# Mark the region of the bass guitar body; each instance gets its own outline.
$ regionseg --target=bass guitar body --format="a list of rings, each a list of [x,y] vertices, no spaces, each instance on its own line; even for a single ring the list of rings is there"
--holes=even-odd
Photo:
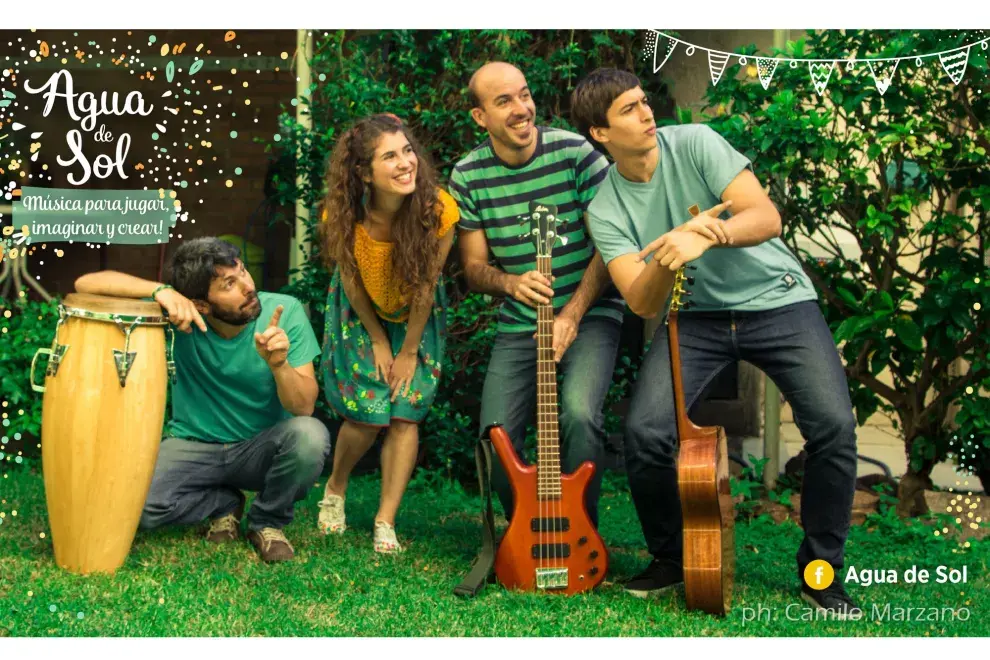
[[[542,591],[571,594],[589,590],[601,582],[607,570],[608,559],[606,547],[591,521],[585,505],[585,493],[596,468],[592,462],[585,462],[571,474],[561,474],[560,457],[556,366],[553,347],[554,308],[551,302],[537,305],[537,401],[537,460],[534,466],[526,465],[520,460],[508,435],[501,426],[490,427],[488,434],[495,452],[505,470],[513,492],[514,502],[512,519],[496,553],[495,575],[506,588],[527,591]],[[553,280],[551,252],[555,242],[566,243],[566,238],[557,236],[557,208],[553,205],[530,202],[529,233],[534,243],[537,269],[549,281]]]
[[[573,594],[591,589],[601,582],[607,571],[608,557],[604,542],[591,522],[584,503],[586,490],[595,470],[592,462],[586,462],[569,475],[561,475],[559,482],[559,494],[541,496],[537,466],[527,466],[519,459],[508,436],[501,426],[490,428],[489,434],[494,450],[505,469],[512,487],[515,506],[511,522],[499,545],[495,561],[496,578],[507,588],[525,591],[544,591]]]

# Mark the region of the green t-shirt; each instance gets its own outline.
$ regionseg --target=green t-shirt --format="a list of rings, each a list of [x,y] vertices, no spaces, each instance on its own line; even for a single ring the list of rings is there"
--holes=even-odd
[[[588,210],[593,239],[606,264],[617,257],[638,252],[653,240],[690,220],[690,207],[695,204],[703,211],[718,204],[726,187],[746,168],[753,169],[750,160],[736,150],[721,136],[705,124],[659,127],[656,134],[660,152],[658,164],[649,183],[639,183],[626,180],[613,164]],[[796,258],[778,237],[754,247],[710,249],[691,264],[698,269],[689,275],[696,281],[690,286],[692,311],[756,311],[773,309],[798,302],[818,299],[813,285]]]
[[[309,321],[299,301],[288,295],[258,292],[262,310],[257,320],[231,339],[223,339],[208,324],[206,333],[193,326],[191,334],[175,330],[174,357],[177,379],[172,388],[172,415],[168,435],[201,441],[227,443],[247,440],[292,415],[283,408],[277,394],[276,383],[270,369],[254,348],[254,332],[264,333],[278,304],[284,307],[279,323],[289,337],[288,364],[294,368],[310,363],[321,351]]]
[[[553,302],[555,313],[559,312],[573,295],[595,253],[593,244],[587,234],[584,213],[607,171],[608,161],[580,135],[559,129],[539,126],[537,148],[529,161],[515,168],[507,165],[494,153],[490,138],[458,162],[452,171],[449,188],[460,209],[460,229],[465,230],[484,230],[489,248],[499,268],[510,274],[521,274],[536,269],[536,253],[528,222],[521,223],[520,219],[529,215],[529,201],[556,205],[559,219],[558,234],[567,239],[566,244],[558,242],[551,251],[552,272],[555,277]],[[507,296],[501,306],[497,329],[501,333],[534,333],[536,329],[536,309]],[[587,312],[586,316],[603,316],[621,323],[625,305],[616,288],[610,285]]]

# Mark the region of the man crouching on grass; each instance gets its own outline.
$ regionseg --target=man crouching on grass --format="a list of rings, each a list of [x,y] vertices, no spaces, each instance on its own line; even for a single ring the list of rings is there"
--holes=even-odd
[[[128,298],[150,298],[158,302],[181,332],[175,333],[174,356],[177,378],[172,391],[172,417],[162,445],[140,524],[142,529],[211,521],[205,538],[216,543],[237,540],[245,507],[244,489],[259,492],[248,514],[248,538],[265,562],[291,561],[295,551],[281,530],[293,519],[294,507],[320,475],[331,447],[328,429],[312,416],[318,391],[312,363],[321,350],[300,303],[291,296],[257,291],[236,247],[213,237],[188,240],[177,249],[171,263],[168,285],[109,270],[84,275],[75,282],[77,292]]]

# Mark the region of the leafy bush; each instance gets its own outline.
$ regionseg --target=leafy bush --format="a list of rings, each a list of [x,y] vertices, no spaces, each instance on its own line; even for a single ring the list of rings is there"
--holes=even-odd
[[[14,305],[0,297],[0,389],[1,409],[0,445],[5,466],[28,463],[15,461],[19,452],[25,457],[35,457],[39,455],[37,447],[40,436],[43,397],[32,390],[29,380],[31,362],[37,350],[51,346],[58,317],[58,299],[47,302],[23,300]],[[40,359],[36,379],[41,383],[47,361]]]
[[[910,468],[899,484],[900,514],[918,514],[927,510],[921,491],[930,487],[932,466],[946,459],[954,431],[951,427],[953,405],[963,406],[956,421],[964,427],[972,465],[981,466],[984,486],[988,487],[988,408],[970,397],[990,380],[987,347],[990,343],[990,273],[987,248],[990,237],[990,108],[986,52],[973,47],[964,79],[954,86],[934,59],[918,67],[903,61],[884,96],[877,91],[867,66],[859,63],[855,71],[836,65],[825,94],[819,97],[810,86],[807,67],[780,66],[767,92],[751,72],[742,76],[738,63],[728,69],[719,85],[708,89],[706,105],[718,114],[708,123],[754,162],[755,171],[782,212],[785,242],[798,254],[821,295],[822,309],[844,357],[852,401],[860,424],[876,411],[888,415],[903,435]],[[949,50],[974,38],[961,32],[848,30],[813,33],[787,45],[785,56],[846,59],[851,56],[891,57]],[[840,238],[850,237],[861,255],[843,253]],[[817,254],[798,246],[799,237],[814,246]]]

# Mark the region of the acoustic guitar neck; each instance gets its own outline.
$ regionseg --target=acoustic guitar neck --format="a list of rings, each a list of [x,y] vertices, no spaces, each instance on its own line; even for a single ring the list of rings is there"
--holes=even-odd
[[[688,416],[685,399],[680,355],[678,317],[679,310],[688,306],[684,298],[690,295],[686,290],[684,285],[689,281],[685,273],[687,266],[681,268],[675,273],[667,321],[668,327],[668,337],[675,405],[676,422],[679,436],[681,440],[690,435],[698,435],[704,433],[711,433],[714,429],[699,427],[692,422]],[[699,215],[700,207],[695,204],[688,209],[692,217]]]
[[[676,271],[670,307],[667,320],[668,328],[668,338],[677,429],[681,439],[690,432],[695,433],[701,432],[703,429],[695,425],[688,417],[684,391],[679,342],[678,311],[684,304],[681,299],[684,294],[683,284],[685,280],[684,269]]]

